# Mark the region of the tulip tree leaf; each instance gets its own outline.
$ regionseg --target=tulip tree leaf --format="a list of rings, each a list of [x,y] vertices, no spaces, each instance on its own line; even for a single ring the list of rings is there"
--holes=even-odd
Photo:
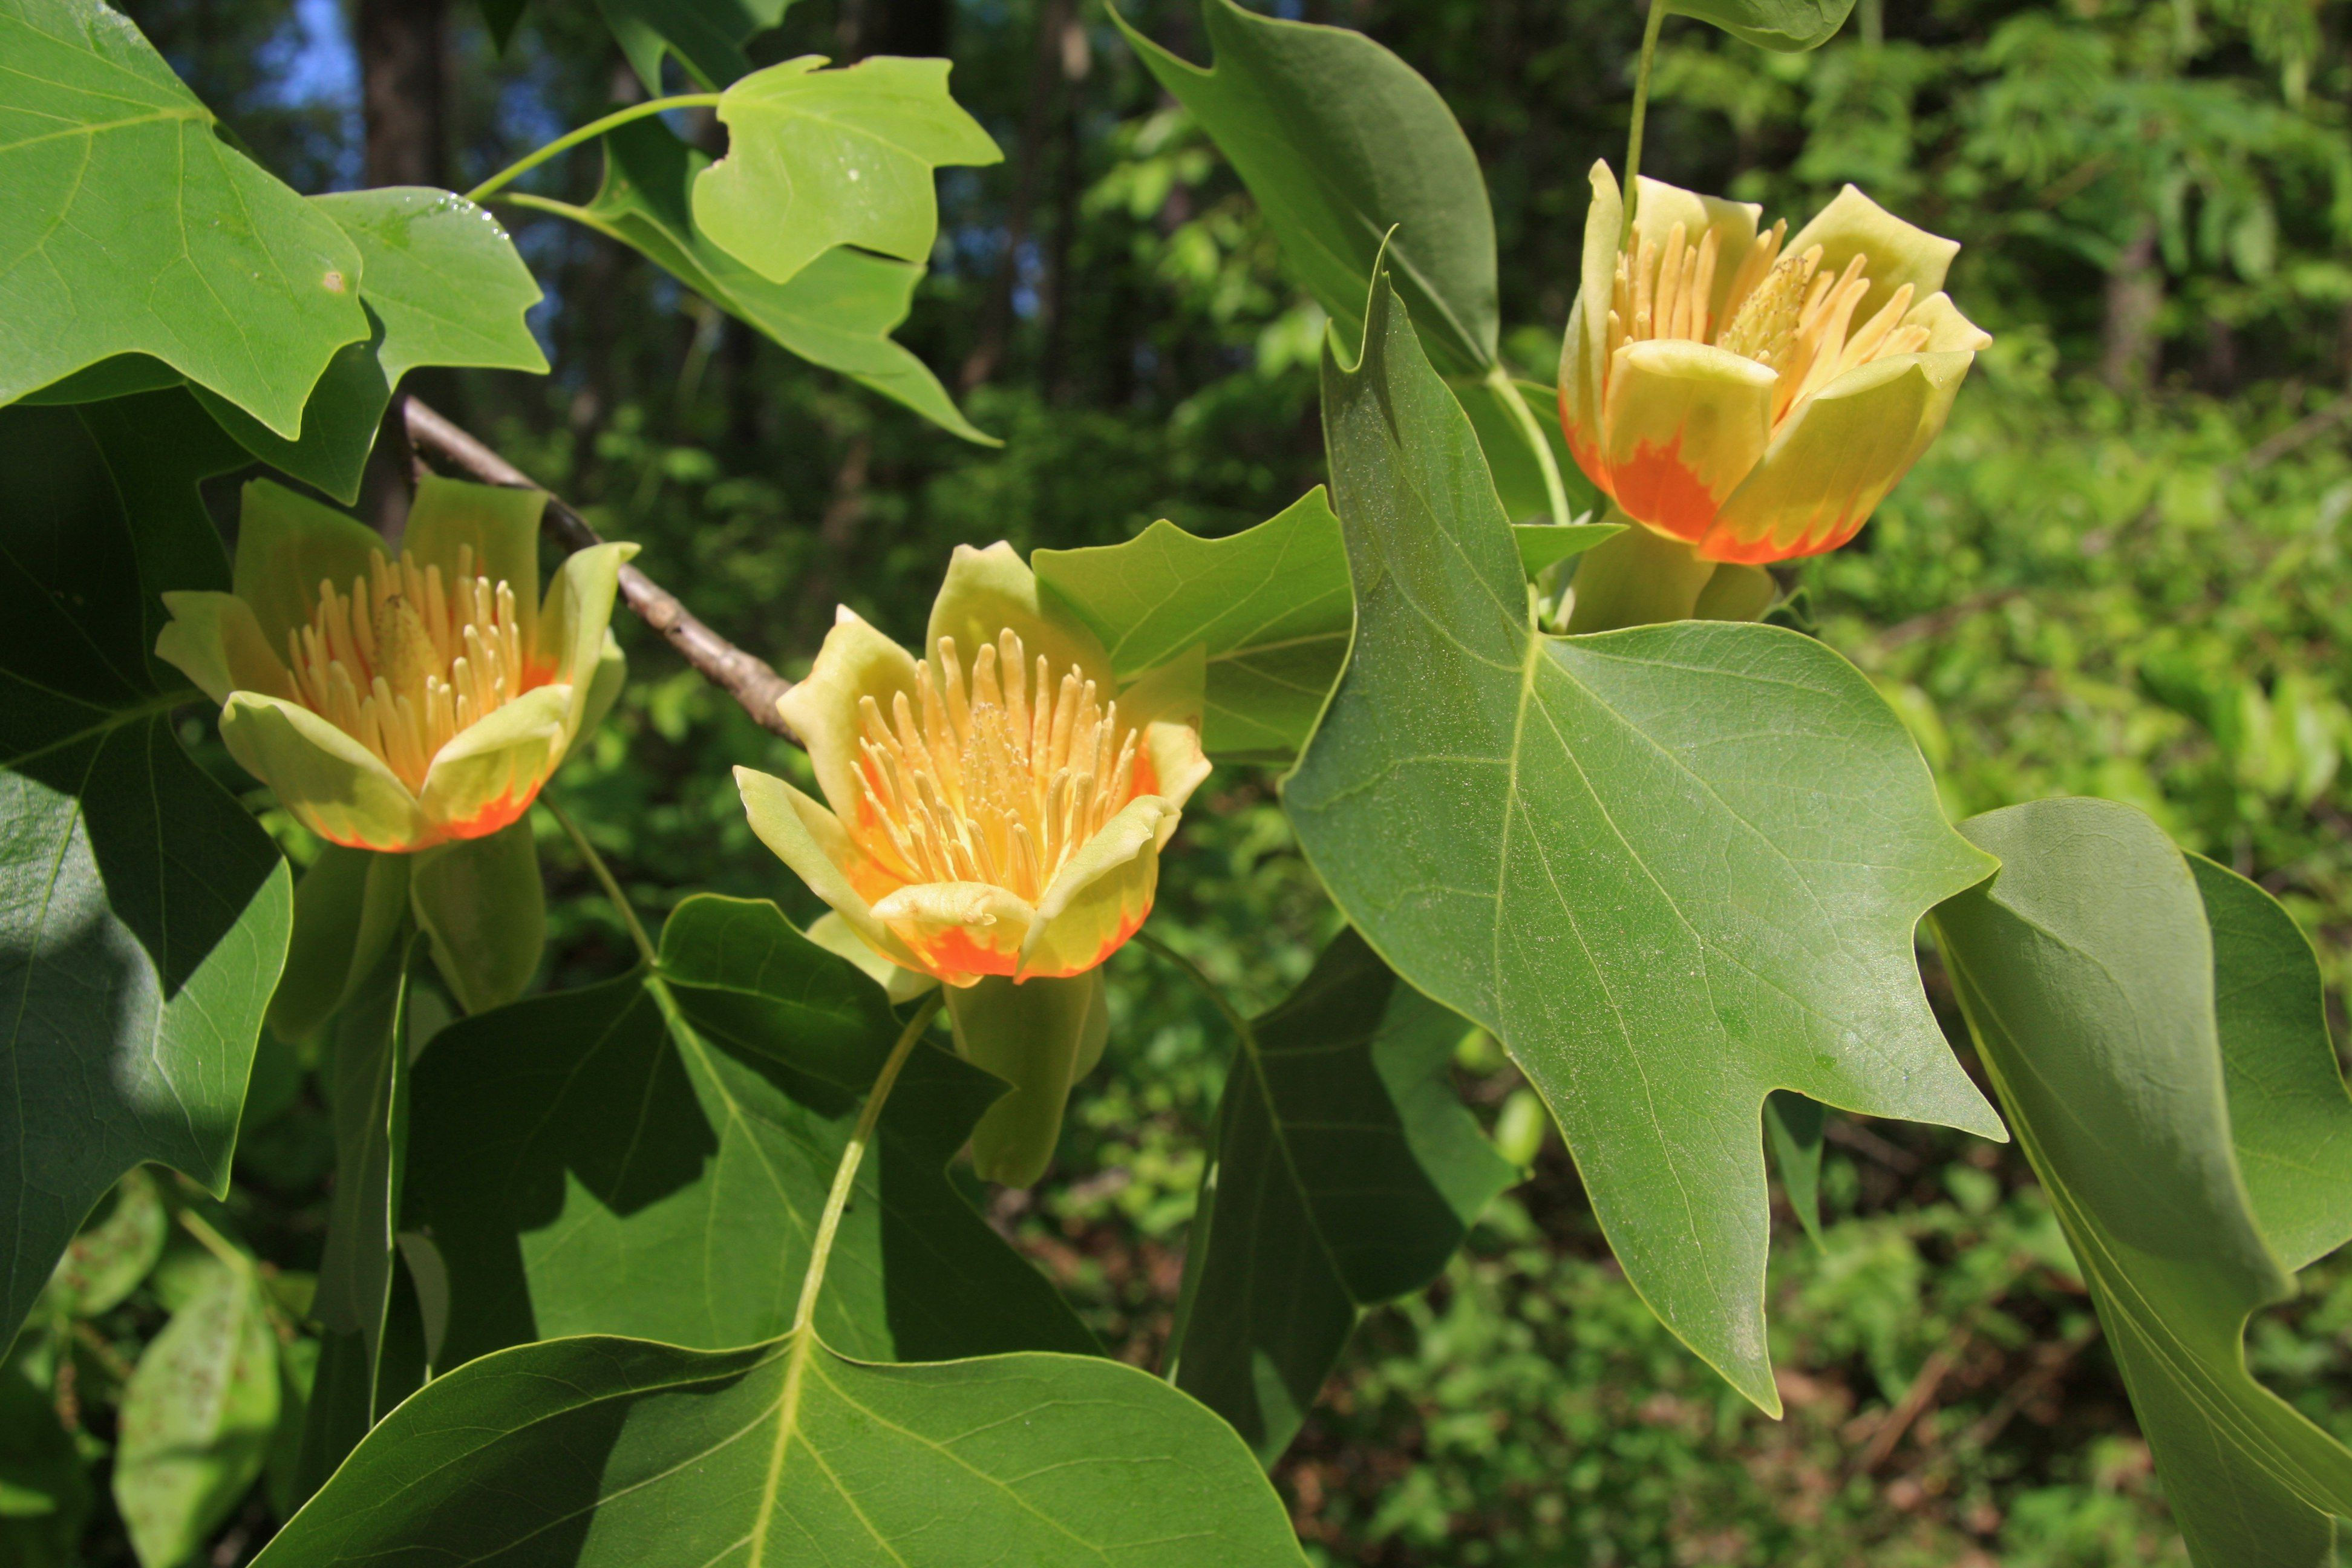
[[[688,72],[708,88],[721,88],[750,72],[752,65],[742,46],[751,38],[778,26],[791,0],[597,0],[605,23],[650,95],[663,93],[662,63],[665,53],[675,54]]]
[[[948,94],[949,61],[875,56],[847,68],[826,70],[822,56],[782,61],[728,87],[716,110],[730,135],[729,153],[697,175],[691,198],[695,225],[717,245],[771,281],[785,282],[835,246],[852,245],[917,263],[928,261],[938,230],[933,169],[948,165],[989,165],[1002,161],[1002,153],[986,132]]]
[[[544,374],[548,363],[523,320],[541,293],[505,232],[486,210],[448,192],[421,187],[384,187],[309,198],[348,234],[364,259],[360,294],[371,316],[371,337],[340,350],[311,392],[299,440],[287,440],[215,394],[199,388],[197,395],[222,426],[256,457],[347,503],[357,501],[365,466],[392,394],[407,370],[422,365],[509,369]]]
[[[1984,1063],[2079,1261],[2173,1510],[2198,1568],[2333,1563],[2333,1515],[2352,1515],[2352,1453],[2253,1380],[2242,1341],[2248,1314],[2294,1294],[2288,1259],[2342,1241],[2352,1222],[2344,1152],[2352,1118],[2320,1010],[2317,966],[2292,921],[2265,894],[2214,866],[2193,868],[2144,815],[2116,803],[2074,799],[2036,802],[1972,818],[1962,830],[2003,860],[1999,878],[1937,910],[1936,931]],[[2274,1171],[2263,1181],[2276,1207],[2258,1209],[2242,1170],[2285,1160],[2321,1190],[2281,1205]]]
[[[148,1274],[163,1253],[168,1223],[153,1176],[143,1169],[132,1169],[115,1185],[113,1205],[104,1217],[79,1233],[61,1258],[48,1284],[47,1304],[66,1315],[89,1317],[107,1311],[129,1295]]]
[[[605,171],[598,194],[586,208],[525,196],[517,203],[562,214],[636,249],[695,290],[800,357],[844,374],[966,439],[990,446],[1002,444],[970,424],[927,365],[888,336],[905,319],[923,268],[847,247],[827,250],[785,283],[771,282],[714,244],[695,227],[689,210],[693,180],[711,161],[649,119],[627,125],[604,137]]]
[[[1284,21],[1251,13],[1228,0],[1203,0],[1203,14],[1214,67],[1197,68],[1143,37],[1112,8],[1110,14],[1160,85],[1188,109],[1234,164],[1276,236],[1291,275],[1313,295],[1348,342],[1360,337],[1366,296],[1385,237],[1395,280],[1433,358],[1450,372],[1480,372],[1496,362],[1499,320],[1495,226],[1477,156],[1444,101],[1424,78],[1384,47],[1348,29]]]
[[[706,1351],[591,1336],[517,1347],[435,1379],[372,1435],[310,1504],[255,1559],[257,1568],[361,1568],[433,1556],[515,1568],[640,1568],[648,1563],[826,1563],[832,1568],[1304,1568],[1280,1500],[1236,1436],[1211,1413],[1156,1377],[1107,1359],[1027,1352],[933,1364],[874,1365],[845,1359],[805,1333],[747,1348]]]
[[[113,356],[144,353],[210,390],[287,440],[299,436],[309,393],[340,347],[370,335],[359,298],[362,255],[338,225],[215,135],[215,120],[126,18],[95,0],[0,0],[0,405]]]
[[[1787,1090],[1777,1090],[1767,1100],[1764,1130],[1782,1181],[1784,1192],[1802,1227],[1816,1243],[1821,1242],[1820,1184],[1826,1112],[1819,1103]]]
[[[1120,680],[1131,679],[1202,645],[1208,655],[1204,747],[1220,760],[1288,760],[1304,742],[1345,657],[1353,614],[1338,522],[1319,485],[1272,519],[1225,539],[1202,539],[1160,519],[1122,545],[1034,552],[1031,563],[1040,580],[1103,640]]]
[[[199,1285],[141,1355],[124,1390],[112,1480],[115,1500],[142,1563],[179,1564],[191,1559],[260,1476],[280,1411],[278,1347],[254,1271],[208,1259]]]
[[[1375,286],[1360,362],[1348,367],[1327,349],[1323,391],[1327,446],[1358,612],[1350,660],[1283,796],[1304,851],[1349,919],[1400,976],[1501,1039],[1559,1120],[1601,1224],[1630,1279],[1670,1327],[1759,1406],[1777,1412],[1761,1320],[1769,1219],[1759,1116],[1768,1092],[1783,1088],[1861,1113],[1937,1121],[1999,1138],[2000,1124],[1951,1056],[1921,991],[1911,944],[1918,918],[1991,867],[1945,825],[1928,771],[1898,720],[1852,667],[1812,639],[1752,624],[1681,623],[1568,639],[1533,630],[1521,564],[1465,416],[1423,355],[1394,292]]]
[[[1777,52],[1803,52],[1821,47],[1839,31],[1853,10],[1854,0],[1673,0],[1672,12],[1704,20],[1754,46]]]
[[[1549,522],[1573,522],[1574,515],[1596,510],[1601,498],[1582,473],[1567,444],[1555,389],[1513,377],[1511,389],[1543,435],[1563,484],[1572,513],[1571,519],[1552,519],[1543,473],[1527,442],[1525,432],[1493,384],[1482,377],[1456,377],[1450,380],[1475,431],[1504,510],[1516,526],[1538,518]]]
[[[521,1002],[445,1029],[417,1063],[406,1226],[429,1229],[449,1270],[450,1300],[443,1365],[535,1338],[617,1332],[710,1349],[763,1341],[789,1327],[814,1226],[863,1096],[900,1027],[879,988],[856,967],[803,939],[771,903],[699,895],[682,902],[663,932],[660,971]],[[902,1075],[842,1226],[817,1321],[829,1338],[871,1359],[942,1358],[1016,1348],[1092,1351],[1095,1343],[1038,1272],[995,1235],[948,1182],[944,1168],[1002,1085],[941,1051],[919,1048]]]
[[[1512,532],[1524,572],[1531,579],[1551,565],[1577,556],[1623,531],[1626,525],[1604,523],[1536,524],[1513,523]]]
[[[1454,1092],[1447,1068],[1464,1021],[1399,981],[1351,929],[1327,949],[1306,981],[1241,1040],[1217,1114],[1215,1148],[1188,1249],[1183,1325],[1171,1353],[1171,1381],[1222,1414],[1269,1465],[1288,1444],[1339,1359],[1361,1310],[1424,1288],[1438,1275],[1487,1202],[1520,1176],[1488,1143]]]
[[[228,586],[228,566],[194,482],[244,460],[181,390],[79,408],[17,407],[0,412],[0,587],[11,607],[0,631],[0,997],[9,1071],[0,1079],[0,1227],[10,1239],[0,1263],[0,1339],[10,1337],[87,1214],[124,1172],[146,1160],[169,1164],[222,1193],[262,1016],[284,958],[290,921],[290,878],[268,835],[184,753],[171,729],[173,710],[201,697],[150,653],[164,618],[159,589]]]

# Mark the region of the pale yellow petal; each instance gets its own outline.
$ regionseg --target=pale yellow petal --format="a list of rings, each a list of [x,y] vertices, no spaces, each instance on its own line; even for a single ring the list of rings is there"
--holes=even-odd
[[[1155,891],[1159,851],[1179,818],[1178,809],[1163,798],[1146,795],[1128,804],[1072,857],[1037,902],[1036,923],[1025,935],[1019,972],[1024,975],[1068,975],[1097,966],[1131,936],[1150,912]]]
[[[461,556],[470,562],[472,575],[509,584],[515,595],[517,617],[524,647],[535,647],[539,603],[538,535],[546,500],[545,493],[537,489],[484,485],[429,474],[419,479],[402,537],[402,552],[421,569],[438,566],[445,585],[457,586]]]
[[[498,831],[522,816],[564,754],[566,715],[573,704],[575,690],[566,684],[539,687],[499,707],[453,736],[436,754],[425,775],[420,797],[425,813],[442,835],[454,839],[478,838]]]
[[[1034,574],[1007,542],[1000,542],[982,550],[958,544],[929,616],[922,654],[932,657],[942,636],[953,636],[968,669],[980,647],[995,643],[1001,631],[1009,627],[1020,637],[1029,659],[1045,655],[1056,678],[1073,667],[1106,694],[1117,689],[1110,659],[1098,638],[1072,617],[1042,604]]]
[[[244,689],[289,700],[299,697],[294,681],[278,653],[270,647],[249,605],[233,595],[208,591],[164,592],[163,601],[173,618],[159,635],[155,651],[217,702],[226,700],[231,691]]]
[[[739,765],[733,772],[749,821],[756,836],[866,943],[896,963],[916,970],[923,968],[913,953],[875,917],[868,892],[878,898],[898,883],[857,849],[833,814],[782,779]]]
[[[1037,922],[1037,910],[1013,892],[987,883],[961,881],[906,885],[874,903],[872,915],[914,954],[919,965],[953,986],[968,986],[985,975],[1012,976],[1019,973],[1024,941]]]
[[[220,724],[223,740],[242,767],[272,788],[280,805],[305,826],[330,842],[354,848],[403,853],[442,840],[415,799],[379,758],[326,720],[296,703],[254,692],[237,690],[225,703]]]
[[[1856,322],[1867,321],[1902,285],[1910,284],[1915,297],[1931,296],[1941,289],[1950,263],[1959,249],[1958,242],[1935,236],[1886,212],[1851,184],[1786,244],[1784,254],[1797,256],[1816,244],[1823,249],[1820,273],[1835,278],[1856,253],[1865,256],[1868,290],[1850,319]]]
[[[1633,237],[1635,247],[1644,242],[1663,249],[1675,224],[1684,226],[1685,244],[1696,249],[1710,228],[1717,234],[1720,261],[1716,268],[1708,304],[1711,320],[1719,324],[1739,260],[1755,240],[1762,210],[1759,205],[1738,202],[1687,191],[1645,175],[1639,177]]]
[[[331,581],[340,592],[348,593],[353,580],[369,573],[373,556],[387,552],[379,535],[350,517],[265,479],[255,479],[243,488],[233,576],[234,593],[252,607],[263,638],[274,651],[285,648],[289,632],[307,625],[322,581]]]
[[[875,827],[859,778],[860,703],[870,697],[887,720],[895,696],[916,691],[916,661],[903,648],[843,605],[808,675],[778,701],[779,711],[806,748],[822,794],[841,821]]]
[[[1652,341],[1621,347],[1609,399],[1602,455],[1611,473],[1613,496],[1628,517],[1676,539],[1696,540],[1712,525],[1718,509],[1761,457],[1769,440],[1770,405],[1777,378],[1769,368],[1721,349],[1684,341]]]
[[[1140,727],[1139,754],[1150,772],[1138,768],[1138,793],[1160,796],[1180,808],[1212,769],[1202,745],[1206,672],[1204,649],[1197,645],[1180,657],[1144,674],[1117,696],[1120,712]]]
[[[937,978],[908,968],[882,954],[865,940],[841,914],[830,910],[811,923],[803,934],[814,944],[851,963],[883,989],[890,1004],[900,1005],[938,986]]]

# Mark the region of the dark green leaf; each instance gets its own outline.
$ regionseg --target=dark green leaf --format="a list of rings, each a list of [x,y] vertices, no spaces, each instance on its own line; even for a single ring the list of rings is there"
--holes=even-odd
[[[1280,1501],[1234,1434],[1207,1410],[1150,1374],[1105,1359],[1024,1352],[940,1364],[873,1365],[845,1359],[804,1334],[744,1349],[706,1352],[613,1338],[566,1339],[509,1350],[436,1379],[373,1434],[327,1487],[264,1551],[256,1568],[369,1568],[432,1556],[521,1568],[646,1568],[650,1565],[826,1563],[829,1568],[971,1568],[1016,1563],[1024,1568],[1251,1568],[1304,1564]]]
[[[1852,10],[1855,0],[1673,0],[1673,12],[1704,20],[1756,47],[1780,52],[1803,52],[1827,42],[1842,27]]]
[[[1196,117],[1240,174],[1278,240],[1289,271],[1319,302],[1347,342],[1360,338],[1366,296],[1385,237],[1397,283],[1434,356],[1449,372],[1479,372],[1496,361],[1498,323],[1496,247],[1492,215],[1478,159],[1444,100],[1423,78],[1388,49],[1352,30],[1276,20],[1244,10],[1229,0],[1203,0],[1213,68],[1197,68],[1143,37],[1112,7],[1111,15],[1159,82]]]
[[[1171,1380],[1224,1416],[1267,1464],[1286,1447],[1339,1359],[1361,1309],[1420,1289],[1436,1277],[1487,1201],[1518,1179],[1518,1172],[1493,1151],[1454,1094],[1447,1070],[1463,1020],[1397,980],[1351,929],[1328,947],[1312,973],[1288,999],[1256,1021],[1235,1058],[1217,1118],[1217,1143],[1188,1248],[1184,1323],[1171,1352]]]
[[[1782,1180],[1785,1194],[1805,1231],[1817,1243],[1821,1242],[1820,1181],[1825,1118],[1825,1108],[1801,1095],[1777,1089],[1768,1099],[1765,1110],[1765,1131]]]
[[[674,53],[687,70],[708,88],[721,88],[751,70],[751,62],[742,47],[749,39],[777,26],[791,0],[596,0],[604,20],[649,94],[658,95],[666,90],[661,75],[665,53]]]
[[[1531,628],[1522,566],[1465,414],[1426,360],[1386,283],[1375,289],[1360,363],[1324,362],[1324,420],[1358,612],[1351,659],[1283,797],[1305,851],[1342,909],[1399,975],[1500,1037],[1558,1118],[1602,1226],[1630,1279],[1671,1327],[1760,1406],[1777,1411],[1761,1321],[1769,1212],[1759,1121],[1767,1093],[1783,1088],[1864,1114],[1936,1121],[1999,1138],[2000,1124],[1951,1056],[1922,994],[1911,945],[1917,919],[1991,866],[1946,826],[1927,770],[1900,722],[1855,669],[1816,642],[1766,626],[1685,623],[1567,639]]]
[[[604,138],[605,173],[595,199],[585,208],[533,198],[517,198],[518,204],[560,213],[639,250],[699,293],[805,360],[839,372],[969,440],[986,445],[1001,444],[968,423],[928,366],[888,336],[905,319],[923,268],[845,247],[826,252],[782,285],[765,279],[697,232],[688,211],[693,181],[711,161],[650,120],[625,125]]]
[[[1999,877],[1938,909],[1935,930],[1984,1062],[2087,1281],[2176,1517],[2198,1568],[2333,1563],[2333,1514],[2352,1515],[2352,1454],[2252,1378],[2242,1341],[2248,1314],[2294,1293],[2241,1173],[2241,1149],[2252,1145],[2271,1161],[2298,1162],[2337,1184],[2309,1205],[2284,1201],[2274,1213],[2282,1235],[2309,1247],[2342,1237],[2342,1146],[2352,1121],[2317,1005],[2317,968],[2294,924],[2260,892],[2214,867],[2197,874],[2146,816],[2110,801],[2043,801],[1971,818],[1963,831],[2003,861]],[[2246,964],[2225,977],[2229,1002],[2217,1006],[2217,967]]]
[[[173,1166],[222,1192],[262,1015],[285,956],[291,879],[268,835],[186,756],[171,731],[170,712],[196,695],[150,654],[163,620],[158,588],[227,587],[227,566],[194,482],[240,459],[182,391],[83,407],[0,410],[0,586],[11,607],[0,627],[0,963],[10,1071],[0,1084],[0,1221],[11,1241],[0,1267],[0,1338],[12,1334],[87,1213],[126,1170],[149,1159]]]
[[[112,1482],[114,1497],[142,1564],[146,1568],[177,1568],[191,1558],[259,1477],[279,1412],[278,1347],[253,1269],[209,1259],[203,1284],[143,1352],[123,1392]]]
[[[914,263],[928,262],[938,230],[933,169],[948,165],[988,165],[1003,161],[993,140],[948,93],[949,61],[873,57],[841,69],[822,69],[822,56],[789,60],[744,78],[727,89],[716,111],[730,132],[729,153],[696,176],[691,205],[696,226],[714,243],[772,282],[785,282],[835,246],[853,245]]]
[[[1039,579],[1103,639],[1120,680],[1129,679],[1202,645],[1207,655],[1206,750],[1223,760],[1287,761],[1304,742],[1345,656],[1353,615],[1338,524],[1319,486],[1267,521],[1224,539],[1202,540],[1161,519],[1121,545],[1066,551],[1040,550],[1031,559]]]
[[[443,1366],[533,1338],[608,1331],[710,1348],[762,1341],[788,1327],[817,1216],[863,1094],[899,1029],[879,988],[853,965],[806,942],[771,904],[698,895],[681,903],[664,931],[659,984],[641,974],[517,1004],[444,1030],[419,1062],[406,1225],[428,1227],[448,1268],[451,1298]],[[943,1169],[1002,1087],[977,1070],[929,1047],[917,1050],[891,1099],[839,1237],[817,1322],[833,1340],[877,1360],[944,1357],[1013,1348],[1091,1350],[1094,1344],[1042,1277],[993,1234],[949,1184]]]
[[[1550,504],[1542,472],[1527,441],[1523,426],[1512,416],[1493,384],[1483,377],[1459,377],[1451,382],[1478,438],[1505,512],[1516,525],[1535,518],[1559,523],[1573,520],[1549,518]],[[1593,510],[1601,500],[1596,490],[1583,476],[1567,445],[1553,388],[1514,378],[1512,389],[1544,437],[1565,487],[1572,513]]]
[[[79,1568],[83,1561],[79,1547],[92,1493],[82,1456],[58,1417],[54,1393],[57,1343],[37,1331],[22,1334],[0,1364],[0,1559],[17,1568]]]
[[[335,223],[217,137],[213,117],[126,18],[94,0],[0,0],[0,405],[115,355],[146,353],[211,390],[288,440],[299,435],[307,396],[340,346],[369,336],[359,298],[362,256]]]

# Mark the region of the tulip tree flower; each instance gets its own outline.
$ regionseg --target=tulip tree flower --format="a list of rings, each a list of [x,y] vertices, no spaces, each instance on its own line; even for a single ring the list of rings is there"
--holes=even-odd
[[[1760,564],[1826,552],[1849,541],[1943,426],[1960,381],[1990,337],[1962,316],[1939,289],[1958,246],[1890,216],[1850,184],[1791,239],[1784,221],[1759,234],[1760,206],[1699,195],[1643,177],[1631,238],[1621,249],[1621,193],[1605,162],[1593,165],[1580,284],[1563,343],[1558,389],[1564,432],[1579,466],[1629,519],[1691,547],[1701,561]]]
[[[849,936],[912,980],[943,983],[959,1051],[1014,1086],[974,1130],[973,1152],[982,1176],[1021,1186],[1035,1180],[1050,1156],[1069,1087],[1099,1053],[1106,1022],[1098,966],[1136,931],[1152,906],[1159,858],[1186,799],[1210,769],[1200,742],[1203,665],[1198,653],[1118,689],[1105,647],[1080,622],[1041,595],[1036,578],[1007,543],[979,550],[959,545],[931,613],[920,660],[844,607],[808,675],[778,706],[806,747],[823,805],[777,778],[740,767],[735,772],[753,830],[838,916],[829,945]]]
[[[350,518],[263,480],[244,489],[231,592],[170,592],[156,652],[221,705],[220,731],[228,749],[296,820],[341,849],[418,858],[415,865],[358,874],[344,861],[320,888],[351,888],[349,897],[318,892],[306,934],[304,900],[298,894],[297,954],[326,943],[330,967],[352,957],[349,942],[319,932],[385,927],[345,907],[372,883],[380,907],[392,882],[406,888],[446,977],[468,1009],[509,999],[536,963],[541,894],[526,827],[509,835],[572,745],[618,694],[622,666],[607,632],[619,568],[636,547],[604,543],[570,556],[541,596],[538,590],[538,528],[542,494],[428,478],[420,483],[399,554],[387,558],[381,537]],[[348,991],[321,982],[310,989],[331,999]]]

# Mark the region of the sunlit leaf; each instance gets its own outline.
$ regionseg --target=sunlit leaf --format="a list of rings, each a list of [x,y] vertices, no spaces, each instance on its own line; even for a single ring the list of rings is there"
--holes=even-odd
[[[2242,1342],[2248,1314],[2294,1294],[2291,1268],[2352,1234],[2352,1114],[2321,1008],[2317,966],[2292,920],[2258,889],[2209,863],[2189,863],[2142,813],[2111,802],[2070,799],[2032,803],[1972,818],[1962,830],[2003,861],[1998,878],[1938,909],[1935,930],[1987,1068],[2072,1246],[2124,1376],[2172,1511],[2199,1568],[2333,1563],[2334,1515],[2352,1515],[2352,1454],[2251,1377]],[[2290,1169],[2309,1190],[2288,1192]]]
[[[1213,68],[1196,67],[1142,37],[1112,6],[1111,15],[1159,82],[1197,118],[1249,186],[1293,276],[1313,294],[1346,342],[1361,336],[1368,287],[1385,237],[1395,279],[1433,357],[1448,371],[1482,371],[1496,360],[1498,321],[1496,245],[1492,215],[1478,159],[1444,101],[1423,77],[1387,48],[1351,30],[1284,21],[1246,11],[1230,0],[1204,0],[1202,13],[1213,58]]]
[[[0,1262],[0,1337],[11,1335],[88,1212],[127,1169],[152,1159],[222,1192],[262,1015],[284,958],[290,919],[290,876],[267,834],[185,755],[171,731],[173,710],[201,697],[150,653],[165,617],[155,594],[163,588],[227,588],[228,566],[194,482],[244,460],[181,390],[84,407],[0,410],[0,585],[11,608],[0,628],[0,968],[9,1072],[0,1079],[0,1223],[9,1240]]]
[[[87,1317],[104,1312],[123,1300],[147,1276],[163,1252],[168,1223],[153,1176],[143,1169],[133,1169],[115,1186],[113,1205],[104,1216],[78,1233],[58,1262],[48,1285],[46,1304],[64,1314]]]
[[[1338,524],[1319,486],[1267,521],[1224,539],[1202,540],[1161,519],[1119,546],[1034,552],[1031,563],[1040,580],[1102,638],[1120,679],[1129,679],[1202,645],[1207,652],[1206,750],[1223,760],[1288,760],[1302,743],[1345,657],[1352,613]]]
[[[696,176],[691,203],[694,221],[709,239],[771,281],[785,282],[835,245],[853,245],[914,263],[929,260],[938,228],[933,169],[943,165],[990,165],[1003,159],[992,139],[948,93],[949,61],[877,56],[839,69],[820,69],[824,59],[812,56],[787,61],[744,78],[727,89],[716,111],[730,132],[729,153]]]
[[[1780,1088],[1862,1113],[1938,1121],[1998,1138],[2000,1123],[1952,1057],[1921,992],[1911,944],[1921,914],[1991,868],[1945,825],[1927,770],[1901,724],[1858,672],[1818,642],[1769,626],[1687,622],[1568,639],[1534,632],[1521,563],[1465,416],[1424,357],[1394,293],[1376,286],[1359,363],[1325,357],[1323,419],[1358,612],[1351,659],[1283,796],[1303,848],[1344,911],[1399,975],[1500,1037],[1559,1120],[1603,1228],[1631,1281],[1672,1329],[1759,1406],[1777,1411],[1761,1321],[1769,1212],[1759,1120],[1767,1093]]]
[[[219,138],[212,116],[126,18],[95,0],[0,0],[0,405],[117,354],[147,353],[239,407],[286,440],[299,434],[308,396],[339,347],[370,335],[360,300],[361,253],[334,222]]]
[[[1400,982],[1351,930],[1341,932],[1293,995],[1257,1020],[1237,1051],[1217,1114],[1215,1142],[1188,1250],[1182,1328],[1171,1352],[1171,1380],[1224,1415],[1268,1464],[1287,1446],[1337,1362],[1362,1309],[1422,1289],[1438,1275],[1487,1202],[1519,1176],[1488,1144],[1454,1091],[1447,1068],[1465,1026],[1459,1017]]]
[[[1751,45],[1779,52],[1802,52],[1820,47],[1836,34],[1852,12],[1855,0],[1673,0],[1673,12],[1707,21]]]

